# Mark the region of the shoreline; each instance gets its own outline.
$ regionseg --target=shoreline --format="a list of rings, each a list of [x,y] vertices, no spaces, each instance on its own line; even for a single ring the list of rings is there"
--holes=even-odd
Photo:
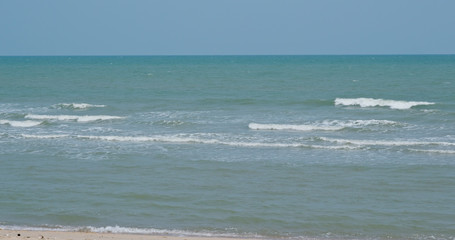
[[[230,237],[223,237],[187,236],[163,235],[144,234],[124,233],[108,233],[68,231],[42,230],[14,230],[0,229],[0,240],[15,239],[27,239],[31,240],[36,239],[63,240],[95,240],[99,239],[112,240],[182,240],[231,240],[235,239],[250,240],[266,239],[264,238],[252,238]]]

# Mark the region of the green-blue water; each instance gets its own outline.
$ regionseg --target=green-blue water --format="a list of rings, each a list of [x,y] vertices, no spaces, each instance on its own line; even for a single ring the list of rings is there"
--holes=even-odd
[[[280,238],[433,239],[455,239],[455,55],[437,56],[233,56],[137,57],[0,57],[0,228],[41,228],[162,234]]]

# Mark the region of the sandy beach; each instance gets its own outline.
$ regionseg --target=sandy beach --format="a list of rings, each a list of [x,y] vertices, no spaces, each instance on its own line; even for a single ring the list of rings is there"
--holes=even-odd
[[[177,240],[231,240],[234,238],[206,237],[193,237],[175,236],[153,235],[131,234],[100,233],[84,232],[49,231],[11,230],[6,230],[0,229],[0,240],[13,239],[27,239],[31,240],[36,239],[63,240],[96,240],[100,239],[111,240]]]

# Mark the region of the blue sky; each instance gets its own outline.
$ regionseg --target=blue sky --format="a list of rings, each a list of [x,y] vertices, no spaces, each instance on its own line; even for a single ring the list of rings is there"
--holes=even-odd
[[[317,54],[455,54],[455,0],[0,0],[0,55],[212,55]]]

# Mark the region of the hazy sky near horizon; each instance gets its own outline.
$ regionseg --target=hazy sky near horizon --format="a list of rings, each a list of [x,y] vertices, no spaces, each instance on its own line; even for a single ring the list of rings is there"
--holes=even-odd
[[[455,54],[455,0],[449,0],[0,0],[0,55],[251,55],[274,54],[439,54]]]

